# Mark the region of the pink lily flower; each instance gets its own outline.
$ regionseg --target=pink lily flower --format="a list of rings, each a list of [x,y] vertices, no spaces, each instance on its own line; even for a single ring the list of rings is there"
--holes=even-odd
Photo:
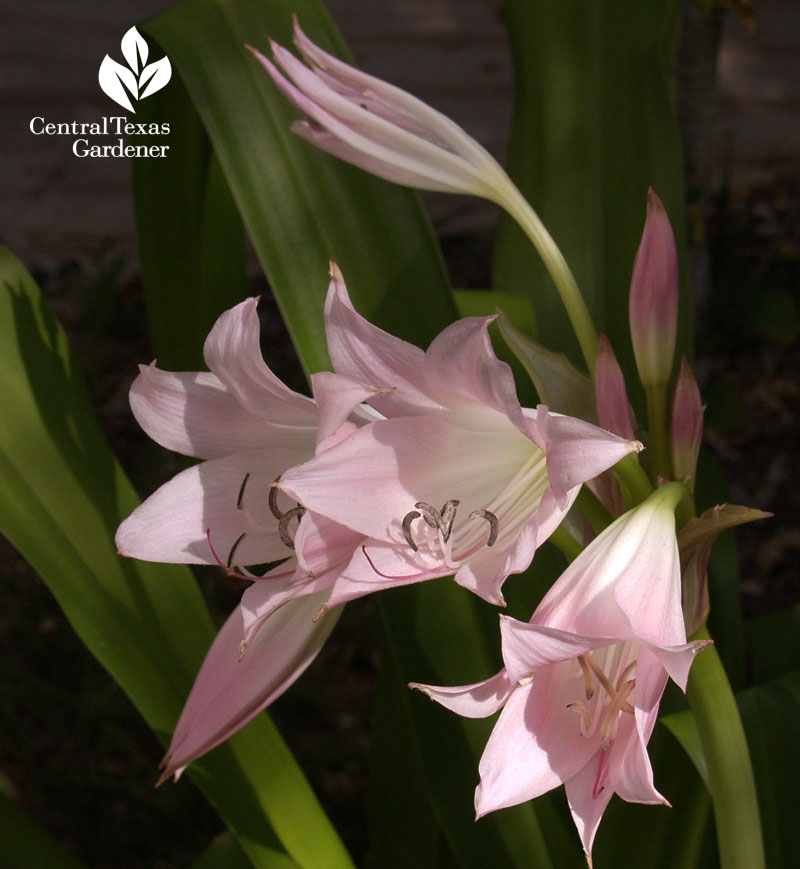
[[[604,810],[615,792],[628,801],[656,804],[669,804],[655,788],[646,747],[656,721],[660,700],[669,676],[684,690],[692,660],[706,642],[687,643],[681,608],[681,578],[673,512],[683,488],[671,483],[614,522],[579,555],[547,593],[528,624],[501,615],[501,632],[504,669],[483,683],[451,688],[412,684],[449,709],[466,717],[485,717],[503,708],[479,764],[481,779],[475,797],[477,816],[532,799],[564,783],[570,808],[590,865],[592,844]]]
[[[453,121],[403,90],[358,70],[319,48],[303,32],[294,17],[294,41],[305,62],[300,61],[286,49],[270,41],[275,64],[255,49],[248,47],[269,74],[281,92],[310,119],[292,124],[294,132],[322,150],[390,181],[422,189],[473,194],[495,200],[512,186],[506,174],[490,154]]]
[[[221,315],[205,342],[204,355],[211,372],[169,372],[143,365],[130,393],[131,407],[140,425],[155,441],[172,450],[205,460],[177,474],[140,505],[118,528],[116,541],[120,554],[160,562],[218,564],[231,573],[236,566],[282,562],[260,577],[246,571],[236,574],[257,580],[246,592],[211,647],[180,718],[165,760],[165,777],[178,774],[191,761],[231,735],[288,688],[313,660],[336,622],[314,625],[312,618],[326,598],[339,570],[347,565],[362,537],[322,517],[306,514],[304,508],[282,495],[272,484],[289,467],[312,457],[320,441],[333,442],[358,426],[357,404],[375,391],[350,382],[334,408],[320,410],[313,400],[289,389],[266,367],[260,352],[257,299],[249,299]],[[295,543],[302,545],[303,558],[295,558]]]
[[[359,383],[376,381],[388,391],[367,397],[367,403],[385,417],[360,428],[338,444],[282,475],[279,488],[314,512],[367,538],[335,581],[326,609],[376,590],[454,574],[456,581],[490,602],[502,605],[501,586],[508,575],[527,569],[537,548],[563,520],[583,483],[604,471],[629,453],[642,449],[638,441],[626,440],[583,421],[549,412],[546,407],[523,409],[518,402],[511,369],[495,357],[487,331],[494,317],[461,319],[444,330],[425,352],[373,326],[354,310],[338,270],[334,266],[325,311],[329,352],[337,375]]]

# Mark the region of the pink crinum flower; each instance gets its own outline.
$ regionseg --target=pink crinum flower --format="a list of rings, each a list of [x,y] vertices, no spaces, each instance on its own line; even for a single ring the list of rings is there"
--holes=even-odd
[[[142,428],[163,447],[205,460],[183,471],[155,492],[122,523],[115,537],[120,554],[160,562],[219,564],[231,572],[235,566],[282,562],[262,577],[242,574],[256,579],[211,646],[179,721],[165,760],[166,776],[180,774],[185,765],[227,738],[287,689],[314,659],[337,620],[315,625],[311,619],[325,601],[339,570],[348,563],[361,537],[321,517],[304,516],[304,510],[271,485],[289,467],[313,456],[318,443],[350,416],[349,426],[356,428],[359,411],[350,412],[371,390],[352,384],[337,406],[337,419],[319,411],[314,401],[285,387],[266,366],[260,353],[257,299],[249,299],[221,315],[207,339],[203,353],[211,372],[170,372],[144,365],[130,392],[131,407]],[[303,564],[294,557],[295,542],[302,541]]]
[[[550,413],[547,408],[523,409],[518,402],[511,369],[495,357],[487,330],[494,317],[462,319],[443,330],[425,352],[373,326],[354,310],[338,269],[334,265],[325,311],[329,353],[336,372],[316,395],[321,408],[336,400],[335,384],[343,377],[346,383],[376,382],[387,390],[367,397],[368,404],[384,417],[358,429],[347,438],[282,476],[279,488],[312,511],[367,538],[335,582],[326,609],[379,589],[455,574],[456,581],[492,603],[503,604],[500,588],[508,575],[526,570],[538,546],[557,528],[571,506],[581,485],[642,446],[571,417]]]
[[[655,788],[646,747],[656,721],[659,703],[669,676],[684,690],[693,657],[707,642],[687,643],[681,607],[681,577],[673,511],[683,488],[671,483],[614,522],[579,555],[547,593],[528,624],[501,615],[501,632],[504,669],[485,682],[459,687],[415,686],[449,709],[467,717],[485,717],[503,708],[479,764],[481,779],[475,797],[477,816],[526,801],[564,784],[569,804],[588,858],[599,822],[613,792],[629,801],[654,804],[668,803]]]

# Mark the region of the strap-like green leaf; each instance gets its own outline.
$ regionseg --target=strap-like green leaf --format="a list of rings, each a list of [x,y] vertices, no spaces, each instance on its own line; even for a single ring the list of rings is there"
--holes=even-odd
[[[139,500],[97,426],[87,392],[63,334],[29,275],[5,249],[0,248],[0,390],[9,409],[0,432],[0,529],[45,580],[81,639],[121,686],[162,741],[167,741],[215,629],[191,573],[184,567],[148,564],[120,558],[115,552],[114,533],[118,523],[136,507]],[[266,715],[189,770],[257,866],[350,866],[350,861],[287,747]]]
[[[30,867],[40,867],[50,869],[82,869],[83,864],[54,840],[50,835],[0,791],[0,867],[11,869],[30,869]]]
[[[342,55],[344,45],[318,0],[250,2],[243,0],[188,0],[147,22],[143,29],[163,46],[183,81],[206,130],[307,372],[327,367],[322,314],[329,258],[337,259],[354,303],[365,316],[392,326],[394,332],[426,344],[455,314],[441,257],[416,196],[317,151],[288,130],[296,114],[243,44],[247,43],[266,50],[267,34],[287,45],[291,43],[291,14],[296,12],[306,32],[323,46]]]
[[[643,228],[648,184],[654,187],[670,214],[680,251],[684,245],[684,206],[681,152],[673,100],[673,52],[679,5],[675,0],[659,0],[643,3],[632,0],[582,0],[556,4],[542,0],[508,0],[505,7],[515,71],[515,107],[508,157],[510,174],[547,226],[575,274],[599,331],[606,331],[625,371],[634,371],[628,328],[627,300],[634,254]],[[559,299],[531,244],[508,216],[502,215],[497,237],[494,284],[498,289],[532,294],[540,333],[538,339],[578,360],[577,345]],[[684,281],[678,351],[686,353],[690,332],[690,298]]]

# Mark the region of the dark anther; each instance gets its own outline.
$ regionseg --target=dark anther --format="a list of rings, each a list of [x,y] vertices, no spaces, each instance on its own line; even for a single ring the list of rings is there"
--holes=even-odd
[[[245,537],[247,533],[243,532],[236,540],[230,550],[227,560],[227,566],[229,569],[232,567],[234,555],[238,546]]]
[[[418,547],[413,539],[411,532],[411,525],[414,520],[420,517],[420,513],[415,510],[406,514],[402,521],[402,532],[409,545],[414,552],[418,551]]]
[[[288,529],[289,522],[296,517],[300,520],[305,512],[305,508],[300,505],[289,510],[281,516],[278,527],[279,536],[284,545],[291,549],[295,548],[294,540],[289,536]]]
[[[431,505],[425,502],[416,502],[415,507],[422,512],[422,516],[428,525],[441,531],[443,542],[447,542],[451,534],[456,513],[456,510],[460,503],[458,500],[453,499],[446,502],[440,511],[435,508]]]
[[[277,498],[278,492],[277,485],[280,480],[280,475],[278,475],[271,485],[268,498],[268,506],[273,516],[280,521],[283,517],[283,514],[277,506]]]
[[[425,502],[420,502],[415,503],[415,507],[422,511],[422,515],[426,523],[431,527],[435,529],[440,528],[440,515],[436,508]]]
[[[448,500],[443,506],[440,512],[441,521],[443,526],[442,530],[444,542],[447,542],[451,534],[456,513],[457,508],[460,504],[460,500]]]
[[[237,499],[237,509],[243,509],[242,501],[244,493],[250,474],[249,471],[245,476],[241,484]]]
[[[490,530],[489,536],[486,543],[487,547],[491,547],[496,542],[499,531],[499,522],[495,514],[485,509],[472,511],[469,518],[485,519],[489,524]]]

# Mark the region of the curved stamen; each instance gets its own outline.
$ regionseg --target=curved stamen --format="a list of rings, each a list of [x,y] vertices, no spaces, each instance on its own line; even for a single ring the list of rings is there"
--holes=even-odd
[[[587,707],[582,701],[578,700],[571,703],[567,704],[566,708],[577,712],[581,715],[581,728],[583,732],[587,732],[591,727],[593,718],[591,713]]]
[[[297,506],[287,511],[281,516],[278,527],[278,532],[282,543],[291,549],[295,548],[294,540],[289,536],[288,529],[289,522],[296,517],[300,520],[305,513],[305,508],[301,506]]]
[[[403,535],[410,547],[414,552],[418,552],[418,547],[413,538],[411,532],[411,525],[414,520],[420,517],[421,514],[418,511],[414,510],[405,515],[402,521],[402,531]],[[426,518],[426,522],[430,521]]]
[[[441,518],[438,511],[433,507],[425,502],[415,502],[415,507],[422,511],[422,516],[424,520],[431,528],[438,529],[440,525]]]
[[[440,512],[441,523],[440,527],[443,537],[443,542],[447,542],[451,535],[456,514],[457,508],[460,504],[459,500],[452,499],[447,501],[443,506]]]
[[[246,486],[250,476],[250,471],[245,476],[241,484],[237,499],[237,509],[243,509],[243,498]]]
[[[619,713],[623,711],[624,706],[628,705],[627,700],[635,686],[635,680],[630,680],[624,683],[608,708],[606,715],[601,728],[601,747],[606,750],[611,746],[611,736],[616,724]]]
[[[241,542],[246,536],[246,532],[242,532],[238,538],[236,539],[231,548],[226,562],[227,567],[231,568],[235,552],[237,548]]]
[[[270,575],[259,576],[248,572],[241,573],[231,569],[230,564],[226,565],[219,557],[211,540],[210,529],[207,529],[206,535],[210,550],[218,566],[225,571],[228,575],[247,580],[259,580],[267,578],[272,579],[284,578],[294,574],[296,570],[292,570]],[[234,544],[228,557],[232,560],[232,556],[238,544],[245,535],[243,533]]]
[[[591,669],[587,663],[583,655],[578,655],[577,660],[583,673],[585,690],[585,696],[587,700],[591,699],[594,694],[594,680]]]
[[[277,507],[278,484],[281,478],[279,474],[270,485],[268,500],[268,504],[270,511],[275,518],[280,521],[283,517],[283,512]]]
[[[499,531],[499,522],[495,514],[485,509],[478,509],[469,514],[469,519],[483,519],[489,523],[490,529],[489,537],[486,542],[487,547],[493,546],[497,539]]]
[[[440,511],[435,508],[431,505],[425,502],[419,502],[415,503],[415,507],[420,510],[425,521],[432,528],[437,529],[442,533],[443,543],[447,542],[451,535],[457,509],[461,501],[455,499],[451,499],[446,502]]]
[[[591,652],[588,652],[578,658],[583,657],[602,686],[613,701],[618,692],[603,671],[597,664],[594,659]]]

